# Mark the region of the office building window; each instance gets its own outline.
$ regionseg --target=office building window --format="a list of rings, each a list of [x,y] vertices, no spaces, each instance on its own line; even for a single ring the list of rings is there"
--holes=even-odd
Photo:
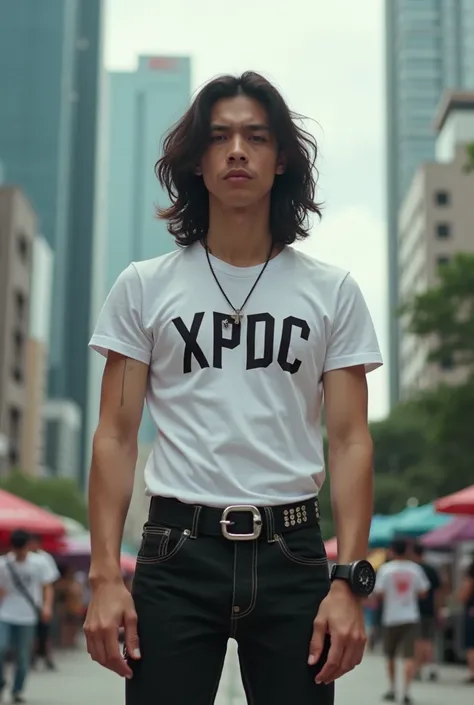
[[[25,265],[28,261],[29,251],[28,243],[27,239],[24,234],[20,233],[17,238],[17,243],[18,253],[21,260]]]
[[[450,224],[446,223],[438,223],[436,226],[436,234],[437,238],[442,239],[447,239],[451,237],[451,228]]]
[[[437,262],[437,266],[440,267],[444,266],[448,264],[450,260],[449,256],[438,256],[436,262]]]
[[[435,192],[435,196],[434,198],[436,205],[441,206],[446,206],[450,204],[450,196],[449,192],[442,190],[440,190]]]
[[[24,320],[26,304],[26,299],[24,295],[21,291],[15,291],[15,303],[17,322],[21,322]]]
[[[14,335],[13,342],[13,361],[12,374],[14,379],[18,382],[22,382],[23,380],[24,346],[24,337],[21,331],[16,331]]]

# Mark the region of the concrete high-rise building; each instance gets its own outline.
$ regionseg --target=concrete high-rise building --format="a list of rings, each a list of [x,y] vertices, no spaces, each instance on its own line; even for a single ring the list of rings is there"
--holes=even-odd
[[[93,256],[96,227],[96,186],[98,170],[98,123],[102,60],[103,0],[50,0],[41,3],[28,0],[2,1],[0,28],[0,64],[10,68],[0,73],[0,93],[5,99],[0,102],[0,150],[10,182],[18,185],[25,191],[38,215],[40,228],[54,253],[53,303],[48,391],[50,396],[78,404],[82,415],[86,414],[88,369],[87,339],[90,327]],[[83,456],[84,441],[77,445]]]
[[[432,124],[436,107],[445,89],[474,88],[474,3],[470,0],[385,0],[386,29],[386,102],[387,126],[387,185],[390,329],[390,400],[393,405],[399,398],[400,366],[400,325],[395,312],[399,302],[398,249],[397,223],[399,207],[405,197],[416,169],[421,163],[434,159],[435,139]]]
[[[446,264],[456,252],[474,252],[474,238],[473,221],[474,173],[466,173],[467,156],[466,145],[474,142],[474,93],[448,93],[441,103],[436,117],[435,126],[438,133],[435,148],[435,161],[424,163],[417,171],[401,206],[398,229],[398,246],[399,294],[402,301],[410,300],[414,295],[436,285],[438,268]],[[428,364],[427,359],[432,341],[418,339],[407,330],[407,322],[402,318],[400,328],[400,376],[401,398],[409,398],[416,390],[432,387],[441,382],[452,383],[461,383],[467,374],[463,368],[451,368],[451,360],[446,360],[442,365]]]
[[[25,419],[28,401],[26,380],[27,374],[27,343],[29,331],[30,286],[33,252],[33,245],[37,227],[36,216],[27,198],[19,189],[4,186],[0,188],[0,438],[0,470],[3,475],[21,464],[22,458]]]
[[[155,257],[172,251],[175,246],[173,238],[167,231],[165,222],[156,218],[156,204],[165,205],[169,203],[155,176],[154,167],[161,153],[163,137],[169,128],[179,119],[189,106],[190,96],[190,59],[186,57],[140,56],[137,71],[110,73],[108,91],[108,165],[106,202],[108,206],[104,280],[106,284],[101,304],[120,272],[132,262]],[[93,362],[89,424],[89,444],[97,422],[100,377],[103,366],[99,361]],[[155,430],[146,412],[140,431],[140,441],[146,443],[152,440]]]
[[[43,475],[45,429],[44,428],[43,409],[47,396],[47,383],[52,299],[53,267],[54,260],[52,250],[44,238],[37,235],[34,239],[30,297],[29,328],[26,356],[27,361],[26,370],[27,404],[26,404],[21,465],[22,471],[30,475]]]

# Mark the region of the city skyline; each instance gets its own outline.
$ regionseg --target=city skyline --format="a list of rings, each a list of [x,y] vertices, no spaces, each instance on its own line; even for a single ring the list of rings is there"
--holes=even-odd
[[[416,169],[424,162],[430,162],[434,160],[436,136],[434,126],[435,113],[446,89],[474,88],[474,5],[468,0],[440,3],[430,0],[419,3],[402,0],[385,0],[387,156],[386,160],[387,182],[389,302],[388,312],[390,345],[389,371],[390,403],[395,405],[400,395],[400,322],[394,314],[399,305],[399,265],[398,230],[399,208],[408,191]]]

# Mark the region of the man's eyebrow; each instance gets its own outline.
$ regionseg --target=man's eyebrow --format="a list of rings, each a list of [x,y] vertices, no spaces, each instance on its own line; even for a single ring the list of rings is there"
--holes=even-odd
[[[245,129],[253,131],[270,131],[269,126],[263,123],[251,123],[244,126]],[[231,128],[230,126],[217,123],[211,123],[211,130],[215,132],[228,132]]]

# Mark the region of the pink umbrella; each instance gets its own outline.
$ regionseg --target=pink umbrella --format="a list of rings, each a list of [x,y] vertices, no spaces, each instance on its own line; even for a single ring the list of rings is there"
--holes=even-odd
[[[421,543],[427,548],[450,548],[455,544],[464,541],[474,541],[474,516],[457,516],[453,521],[430,532],[421,538]]]
[[[435,503],[436,512],[459,515],[474,515],[474,484],[464,489],[440,499],[439,498]]]
[[[337,539],[338,538],[334,537],[324,542],[324,544],[328,560],[337,560]]]

